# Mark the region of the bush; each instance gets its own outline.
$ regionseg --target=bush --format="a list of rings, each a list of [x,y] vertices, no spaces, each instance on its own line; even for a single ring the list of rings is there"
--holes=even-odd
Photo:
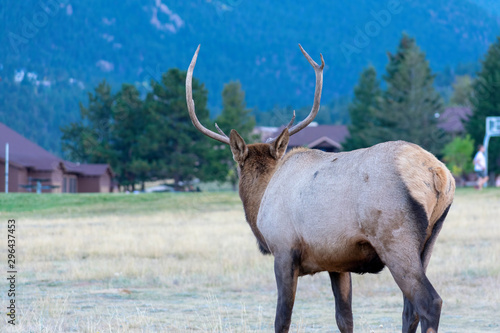
[[[443,159],[450,171],[457,177],[464,175],[473,171],[472,155],[474,151],[474,141],[468,133],[465,138],[457,137],[443,148]]]

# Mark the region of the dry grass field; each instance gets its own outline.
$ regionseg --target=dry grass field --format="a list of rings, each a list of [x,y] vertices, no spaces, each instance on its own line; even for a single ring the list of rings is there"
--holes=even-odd
[[[18,259],[16,289],[17,326],[8,325],[5,314],[0,322],[0,332],[272,332],[276,298],[272,258],[259,253],[253,236],[246,223],[238,196],[232,193],[193,194],[91,195],[22,195],[0,196],[0,252],[5,255],[1,262],[0,304],[5,311],[9,299],[7,295],[7,219],[16,219],[16,254]],[[428,271],[429,278],[444,300],[440,332],[500,332],[500,190],[490,189],[480,192],[460,189],[436,245]],[[402,295],[387,270],[377,275],[353,276],[353,307],[356,332],[401,332]],[[292,332],[337,332],[334,316],[334,304],[327,275],[322,274],[300,278],[293,318]]]

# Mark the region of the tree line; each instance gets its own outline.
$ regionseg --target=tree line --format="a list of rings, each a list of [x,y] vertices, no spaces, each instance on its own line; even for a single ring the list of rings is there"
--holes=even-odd
[[[404,140],[418,144],[444,160],[452,172],[458,177],[472,171],[472,158],[476,145],[482,144],[485,133],[485,120],[487,116],[500,116],[500,36],[490,47],[475,78],[468,76],[457,76],[453,86],[454,90],[450,100],[450,106],[471,107],[472,114],[463,121],[464,131],[454,134],[445,132],[439,125],[445,106],[442,98],[435,88],[434,81],[435,77],[424,54],[417,45],[415,39],[404,33],[395,54],[388,53],[389,60],[386,69],[386,73],[382,77],[385,89],[381,88],[374,66],[369,66],[361,73],[358,84],[354,89],[354,97],[349,107],[350,123],[349,128],[350,136],[343,145],[346,150],[364,148],[382,142],[392,140]],[[500,169],[500,140],[494,138],[489,145],[489,170],[497,173]]]
[[[203,181],[229,181],[235,189],[237,182],[237,173],[228,148],[224,145],[205,138],[194,128],[188,115],[185,97],[185,72],[178,69],[171,69],[162,75],[160,82],[152,80],[150,92],[143,97],[134,85],[124,83],[118,92],[112,93],[110,85],[104,80],[88,96],[88,106],[80,105],[81,120],[62,128],[62,148],[69,159],[84,163],[108,163],[114,169],[118,183],[129,190],[139,184],[143,190],[145,181],[161,179],[173,179],[176,184],[185,184],[197,178]],[[369,65],[361,74],[351,102],[340,101],[323,106],[320,112],[330,117],[346,105],[350,117],[349,136],[343,144],[345,150],[364,148],[384,141],[403,140],[418,144],[445,161],[455,175],[460,176],[472,170],[472,157],[476,144],[482,143],[485,131],[485,117],[500,116],[500,37],[489,49],[475,78],[468,76],[457,76],[449,104],[470,107],[473,112],[465,122],[463,132],[449,134],[440,125],[440,119],[445,109],[445,102],[435,87],[435,79],[425,55],[411,36],[404,33],[395,53],[388,52],[388,62],[381,82],[374,67]],[[285,122],[261,112],[254,112],[246,107],[245,95],[239,82],[230,82],[224,86],[222,94],[223,105],[222,112],[214,121],[224,130],[237,129],[248,143],[253,141],[252,131],[256,123],[253,113],[261,120],[268,119],[269,125],[280,126]],[[193,78],[193,95],[199,120],[208,128],[215,130],[207,108],[208,93],[204,85]],[[490,146],[489,170],[500,171],[500,140],[492,140]],[[297,113],[298,118],[308,113],[309,108],[300,108]],[[285,108],[276,112],[289,116],[293,110]]]
[[[88,96],[88,106],[79,105],[81,120],[70,124],[62,128],[62,148],[69,160],[84,163],[106,163],[110,164],[122,189],[135,190],[138,184],[143,191],[145,181],[165,179],[173,179],[177,186],[184,185],[197,178],[204,181],[229,181],[235,185],[237,174],[228,148],[204,137],[192,124],[187,111],[185,89],[186,72],[178,69],[171,69],[162,75],[161,82],[151,81],[152,90],[143,97],[134,85],[124,83],[118,92],[113,93],[109,84],[104,80]],[[251,133],[255,125],[255,120],[246,107],[244,93],[239,82],[231,82],[225,85],[222,93],[223,109],[216,121],[221,128],[228,129],[237,128],[247,141],[251,141]],[[210,120],[207,107],[208,91],[197,79],[193,77],[193,95],[199,120],[207,127],[215,130]]]

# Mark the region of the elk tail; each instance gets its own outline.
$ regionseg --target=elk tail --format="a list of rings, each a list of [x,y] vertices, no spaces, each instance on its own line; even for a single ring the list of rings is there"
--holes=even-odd
[[[449,181],[448,180],[448,173],[446,169],[440,166],[438,166],[434,168],[433,169],[434,188],[438,196],[446,191],[446,186]]]

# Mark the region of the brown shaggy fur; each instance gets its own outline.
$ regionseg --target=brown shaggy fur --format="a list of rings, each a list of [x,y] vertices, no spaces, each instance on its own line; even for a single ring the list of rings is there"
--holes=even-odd
[[[288,131],[286,128],[273,144],[267,144],[261,143],[246,145],[244,141],[236,131],[232,130],[230,134],[230,145],[234,159],[238,164],[240,171],[239,193],[243,204],[247,221],[259,244],[261,251],[265,253],[270,253],[269,249],[261,233],[258,229],[256,223],[262,197],[278,165],[281,158],[285,153],[289,138]]]

